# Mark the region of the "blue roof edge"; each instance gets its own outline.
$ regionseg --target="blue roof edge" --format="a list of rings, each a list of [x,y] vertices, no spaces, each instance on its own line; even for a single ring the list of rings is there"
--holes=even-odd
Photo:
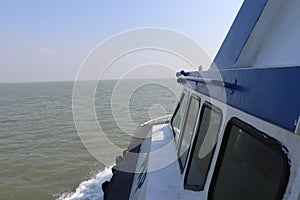
[[[193,72],[187,72],[185,76],[190,76],[200,78],[216,80],[221,78],[223,82],[234,83],[233,89],[222,87],[219,85],[212,85],[208,88],[209,84],[198,83],[195,81],[190,81],[182,82],[183,85],[208,96],[249,114],[293,132],[295,132],[296,127],[295,122],[300,117],[300,86],[299,82],[300,78],[300,66],[296,66],[292,67],[268,68],[241,68],[211,71]]]

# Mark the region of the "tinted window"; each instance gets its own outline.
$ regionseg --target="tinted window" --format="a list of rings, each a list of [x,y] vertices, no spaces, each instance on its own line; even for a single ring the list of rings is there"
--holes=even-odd
[[[184,127],[183,133],[181,137],[181,142],[178,151],[180,167],[181,167],[181,171],[184,168],[189,149],[192,136],[195,125],[200,104],[199,100],[192,96],[190,100],[189,108],[188,109],[187,116]]]
[[[205,182],[209,169],[211,161],[217,140],[218,135],[221,123],[221,118],[222,118],[220,110],[214,107],[208,106],[210,105],[205,105],[201,112],[201,120],[195,140],[193,147],[192,154],[192,159],[190,159],[185,179],[185,188],[195,190],[203,190]]]
[[[180,133],[182,129],[182,126],[184,117],[184,113],[187,106],[187,103],[188,97],[186,93],[182,93],[182,95],[179,103],[177,107],[176,112],[171,122],[171,126],[172,125],[175,138],[176,143],[177,142],[179,137],[180,137]]]
[[[278,142],[258,131],[252,127],[234,119],[229,125],[225,133],[224,139],[218,161],[217,166],[213,180],[211,199],[243,199],[268,200],[281,199],[283,195],[288,180],[289,170],[289,166],[287,156],[283,151],[283,147]]]

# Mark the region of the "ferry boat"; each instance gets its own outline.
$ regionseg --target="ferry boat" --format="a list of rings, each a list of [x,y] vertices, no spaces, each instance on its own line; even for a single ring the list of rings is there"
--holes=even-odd
[[[166,200],[183,199],[247,199],[251,200],[300,199],[300,64],[300,25],[299,20],[300,0],[245,0],[223,43],[220,48],[209,70],[187,72],[183,71],[177,72],[177,80],[183,87],[182,94],[174,114],[147,122],[138,127],[126,152],[116,159],[116,163],[111,180],[106,182],[102,186],[104,193],[104,199],[162,199]]]

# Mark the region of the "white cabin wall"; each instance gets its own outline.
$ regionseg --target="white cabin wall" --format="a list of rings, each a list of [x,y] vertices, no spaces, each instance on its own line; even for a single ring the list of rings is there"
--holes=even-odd
[[[241,53],[234,67],[268,67],[295,66],[300,65],[300,39],[299,41],[300,33],[300,0],[269,0],[262,14]]]

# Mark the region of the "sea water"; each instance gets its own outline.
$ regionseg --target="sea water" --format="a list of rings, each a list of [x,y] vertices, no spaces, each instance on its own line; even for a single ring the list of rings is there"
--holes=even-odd
[[[91,155],[82,142],[78,134],[73,117],[72,102],[73,82],[53,82],[49,83],[0,83],[0,199],[28,199],[32,200],[39,199],[102,199],[101,183],[111,178],[111,168]],[[120,81],[106,80],[97,85],[95,94],[91,94],[91,98],[95,100],[96,116],[100,126],[112,143],[122,149],[126,148],[130,140],[130,136],[124,129],[125,124],[139,124],[154,117],[172,113],[176,106],[180,89],[175,80],[124,80]],[[89,127],[90,118],[84,118],[83,125],[93,132],[93,128]],[[103,149],[108,157],[114,157],[117,155],[109,154],[110,149]],[[127,88],[135,88],[130,93],[123,91]],[[123,86],[118,88],[122,92],[114,92],[118,84]],[[86,112],[84,104],[82,110],[82,115]],[[105,145],[100,142],[98,146]],[[90,81],[84,84],[89,85]]]

